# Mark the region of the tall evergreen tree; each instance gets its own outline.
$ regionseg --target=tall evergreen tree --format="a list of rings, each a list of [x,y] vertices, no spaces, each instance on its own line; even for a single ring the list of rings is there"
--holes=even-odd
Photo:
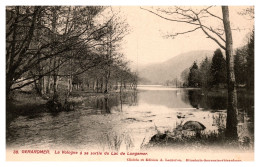
[[[198,66],[196,62],[195,61],[190,69],[188,80],[188,86],[191,87],[199,87],[200,85],[199,71]]]
[[[200,82],[202,87],[204,88],[208,88],[210,87],[211,79],[212,79],[210,71],[211,66],[211,62],[209,60],[207,56],[202,62],[200,66],[200,70],[199,68],[200,74]]]
[[[226,66],[226,62],[220,49],[217,49],[214,53],[212,60],[211,68],[212,80],[212,85],[220,86],[218,85],[223,84],[227,83],[226,82],[227,74]]]
[[[187,68],[181,73],[181,78],[183,83],[183,87],[187,87],[188,85],[189,72],[190,70],[191,69]]]
[[[238,84],[244,84],[246,83],[247,69],[246,71],[247,59],[246,61],[248,53],[247,52],[247,47],[243,47],[238,49],[237,48],[234,58],[234,66],[236,82]]]

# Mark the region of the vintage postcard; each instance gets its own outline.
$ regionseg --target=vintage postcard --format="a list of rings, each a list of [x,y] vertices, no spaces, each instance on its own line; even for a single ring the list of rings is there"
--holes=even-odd
[[[110,6],[62,5],[58,6],[14,5],[6,5],[5,10],[5,42],[6,124],[6,161],[101,161],[142,162],[230,162],[255,161],[255,108],[254,97],[255,17],[254,6]]]

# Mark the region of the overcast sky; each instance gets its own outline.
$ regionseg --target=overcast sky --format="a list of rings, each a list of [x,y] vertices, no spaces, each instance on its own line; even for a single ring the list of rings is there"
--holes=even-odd
[[[130,30],[130,34],[125,37],[122,52],[124,53],[128,60],[132,61],[132,67],[137,68],[137,65],[141,66],[146,65],[152,63],[162,62],[167,60],[179,54],[195,50],[214,50],[220,47],[216,43],[206,37],[202,31],[200,30],[187,34],[178,36],[173,39],[163,37],[167,32],[170,33],[182,32],[190,28],[180,23],[171,22],[158,17],[136,6],[137,7],[119,7],[122,15],[126,18],[129,25]],[[238,27],[243,30],[237,31],[233,31],[234,48],[244,45],[246,42],[246,37],[253,27],[254,21],[247,18],[236,13],[242,10],[237,7],[230,7],[230,17],[231,23],[233,27]],[[211,10],[216,14],[221,16],[221,7],[213,7],[217,10]],[[213,18],[211,21],[210,25],[215,26],[218,24]]]

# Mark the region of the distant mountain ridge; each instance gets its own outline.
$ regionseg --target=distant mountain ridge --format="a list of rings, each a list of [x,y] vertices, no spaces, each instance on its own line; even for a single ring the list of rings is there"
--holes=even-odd
[[[150,81],[149,85],[150,84],[161,84],[165,83],[165,81],[169,80],[173,80],[175,77],[180,78],[181,73],[187,68],[188,68],[192,65],[194,61],[197,61],[198,65],[200,65],[201,61],[207,57],[210,59],[212,59],[214,51],[206,50],[200,50],[196,51],[193,51],[181,54],[178,55],[162,63],[159,63],[145,66],[139,70],[139,77],[146,81]]]

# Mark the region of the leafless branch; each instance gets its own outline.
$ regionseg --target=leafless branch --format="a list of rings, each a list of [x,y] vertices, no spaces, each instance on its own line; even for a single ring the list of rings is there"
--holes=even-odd
[[[193,29],[188,31],[177,33],[169,35],[166,35],[166,37],[170,37],[173,38],[179,35],[181,35],[193,32],[201,28],[202,27],[197,27]]]
[[[169,21],[185,23],[198,26],[200,27],[190,30],[190,32],[192,32],[200,28],[201,28],[203,32],[208,36],[206,37],[212,38],[221,48],[225,48],[216,38],[209,34],[206,30],[207,30],[214,34],[221,40],[225,43],[225,39],[220,35],[224,35],[222,34],[217,32],[211,27],[206,26],[203,24],[201,22],[199,15],[203,10],[207,10],[212,7],[210,6],[209,8],[203,9],[199,12],[197,13],[194,11],[190,9],[183,9],[177,6],[175,11],[166,11],[167,13],[181,15],[185,18],[184,20],[180,18],[176,19],[171,19],[163,16],[151,10],[140,7],[140,8],[149,12],[159,17]],[[174,35],[172,36],[175,36],[179,34],[185,34],[189,32],[188,30],[187,32],[181,33],[177,33]],[[189,12],[193,14],[193,16],[185,13]],[[160,10],[158,11],[165,12],[165,10],[158,9]]]
[[[181,20],[175,19],[171,19],[158,14],[159,13],[156,13],[148,9],[147,9],[140,7],[142,10],[145,10],[157,16],[166,20],[176,22],[187,23],[193,25],[198,25],[198,24],[188,21]]]
[[[225,46],[224,46],[215,38],[211,35],[204,29],[198,16],[197,17],[197,18],[199,22],[200,26],[203,31],[207,36],[218,44],[222,49],[226,50]]]
[[[216,15],[215,15],[207,10],[208,9],[203,10],[209,14],[209,15],[214,17],[220,20],[221,21],[222,21],[224,20],[220,17]]]

